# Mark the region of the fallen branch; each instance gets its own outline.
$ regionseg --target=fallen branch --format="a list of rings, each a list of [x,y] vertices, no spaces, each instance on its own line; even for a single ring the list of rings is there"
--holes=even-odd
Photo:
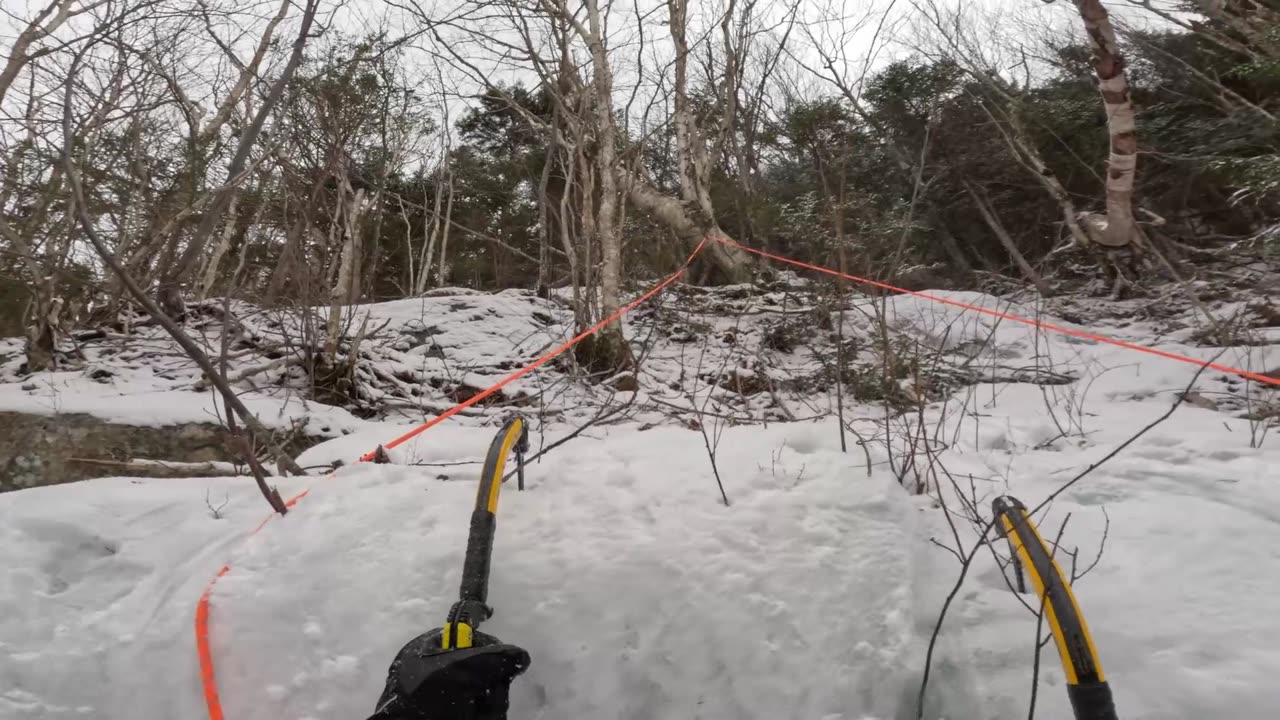
[[[140,458],[135,458],[127,460],[115,460],[91,458],[71,457],[67,461],[79,464],[103,466],[143,472],[153,472],[157,470],[165,470],[180,471],[192,473],[191,477],[202,477],[206,473],[212,473],[216,476],[238,476],[242,475],[233,464],[219,461],[211,461],[194,463],[186,462],[152,460]]]
[[[288,355],[265,363],[244,369],[226,378],[228,383],[239,383],[258,375],[294,365],[300,365],[306,363],[306,358],[299,355]],[[195,390],[206,390],[209,386],[208,378],[203,378],[194,385]]]

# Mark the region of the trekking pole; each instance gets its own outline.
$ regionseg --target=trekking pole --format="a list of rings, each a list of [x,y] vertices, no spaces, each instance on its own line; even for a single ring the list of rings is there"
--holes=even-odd
[[[529,652],[479,631],[477,626],[493,614],[486,600],[499,494],[507,456],[514,451],[523,478],[524,455],[528,449],[527,423],[517,414],[506,421],[491,444],[484,463],[471,520],[458,601],[453,604],[444,626],[419,635],[401,649],[388,671],[387,681],[372,720],[506,720],[509,687],[513,679],[530,666]]]
[[[1068,685],[1067,690],[1076,720],[1118,720],[1113,699],[1089,631],[1069,583],[1031,520],[1025,505],[1011,495],[995,498],[992,507],[1004,535],[1008,538],[1016,559],[1027,572],[1041,601],[1044,614],[1055,640]]]
[[[487,594],[498,502],[507,456],[514,450],[520,472],[520,489],[523,490],[523,457],[529,446],[527,426],[523,418],[515,414],[506,421],[491,443],[483,467],[474,510],[472,514],[460,589],[460,598],[451,609],[444,628],[443,649],[471,647],[473,630],[494,613],[487,603]]]

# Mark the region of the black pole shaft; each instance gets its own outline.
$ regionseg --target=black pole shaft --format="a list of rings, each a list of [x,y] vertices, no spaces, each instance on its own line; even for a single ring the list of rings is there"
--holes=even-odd
[[[471,518],[468,542],[464,562],[459,598],[464,602],[486,604],[493,543],[496,530],[497,501],[501,486],[506,456],[523,439],[525,431],[524,420],[517,415],[507,421],[491,442],[483,467],[474,510]],[[484,618],[471,618],[477,621]]]

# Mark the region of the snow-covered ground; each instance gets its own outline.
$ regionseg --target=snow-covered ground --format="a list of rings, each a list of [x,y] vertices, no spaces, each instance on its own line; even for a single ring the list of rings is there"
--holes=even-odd
[[[722,505],[701,431],[647,421],[594,427],[529,467],[527,492],[508,486],[502,498],[490,598],[498,613],[483,629],[529,649],[534,665],[513,687],[511,718],[799,718],[857,720],[915,718],[921,673],[936,618],[961,569],[950,548],[969,549],[978,533],[963,515],[962,495],[988,514],[991,498],[1009,492],[1033,507],[1168,410],[1187,387],[1198,368],[1114,347],[1041,334],[1007,322],[900,297],[889,303],[889,324],[898,335],[946,351],[947,366],[1000,381],[961,386],[950,399],[885,424],[883,408],[850,402],[848,454],[834,419],[729,425],[703,418],[731,506]],[[231,563],[210,599],[213,654],[228,719],[362,719],[372,711],[393,654],[413,635],[441,623],[456,593],[478,465],[442,465],[480,459],[493,431],[467,418],[435,428],[391,453],[396,465],[347,465],[331,476],[280,481],[284,494],[312,488],[292,513],[248,537],[267,509],[247,480],[100,480],[0,495],[0,718],[201,718],[204,712],[192,627],[196,599],[219,566]],[[1075,584],[1123,719],[1273,718],[1280,707],[1280,616],[1274,613],[1280,578],[1280,440],[1243,416],[1278,394],[1207,371],[1174,414],[1059,496],[1037,518],[1046,536],[1059,538],[1063,564],[1094,568]],[[924,717],[954,720],[1027,717],[1037,622],[1001,578],[998,544],[978,552],[943,626],[934,655]],[[1280,365],[1275,346],[1205,347],[1192,343],[1190,328],[1165,332],[1153,321],[1103,327],[1118,337],[1257,371]],[[402,432],[403,423],[362,421],[302,457],[304,466],[354,457]],[[1071,718],[1061,671],[1051,644],[1042,651],[1036,718]],[[698,355],[701,345],[669,342],[652,351],[654,374],[639,395],[688,397],[662,383],[680,382],[679,353]],[[910,437],[919,437],[917,459],[931,493],[912,496],[898,483]],[[535,449],[574,430],[568,412],[534,428]],[[1076,379],[1060,386],[1007,380],[1045,372]],[[855,309],[846,314],[849,336],[867,335],[867,316]],[[1009,304],[973,293],[948,296],[1004,309]],[[710,322],[716,333],[743,326],[742,315]],[[764,401],[745,400],[741,412],[765,420]],[[757,326],[714,348],[741,347]],[[792,353],[795,364],[821,360]]]

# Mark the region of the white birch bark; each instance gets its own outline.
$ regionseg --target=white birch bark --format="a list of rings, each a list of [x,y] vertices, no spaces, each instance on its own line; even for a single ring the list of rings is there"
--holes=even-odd
[[[447,191],[444,214],[441,223],[441,232],[439,266],[437,287],[444,287],[449,282],[449,267],[447,263],[447,253],[454,196],[454,175],[450,170],[447,174]]]
[[[336,357],[341,330],[342,310],[345,305],[350,304],[358,245],[357,236],[359,231],[358,220],[361,213],[365,194],[362,189],[349,195],[350,199],[342,210],[342,232],[343,240],[337,275],[330,292],[330,309],[326,332],[325,352],[331,361]],[[343,174],[344,197],[351,190]]]
[[[1136,117],[1124,68],[1124,62],[1117,45],[1115,32],[1108,13],[1099,0],[1076,0],[1076,5],[1083,20],[1093,54],[1092,60],[1107,117],[1110,146],[1106,184],[1106,230],[1096,236],[1096,240],[1105,246],[1117,248],[1127,246],[1136,239],[1136,225],[1133,210],[1133,193],[1137,164]]]
[[[215,247],[206,264],[197,294],[197,299],[202,302],[209,294],[217,278],[217,272],[223,257],[228,251],[236,231],[238,208],[240,200],[240,194],[238,190],[232,190],[233,194],[227,209],[225,224]]]
[[[600,199],[596,220],[596,234],[600,242],[602,266],[601,270],[602,312],[607,317],[621,307],[621,272],[622,258],[619,228],[616,144],[617,140],[612,108],[613,79],[603,40],[603,29],[597,0],[586,0],[589,30],[591,35],[592,76],[595,94],[593,107],[597,138],[596,160]],[[605,328],[611,358],[620,359],[629,356],[620,321],[614,321]],[[589,202],[590,198],[584,198],[584,203]]]

